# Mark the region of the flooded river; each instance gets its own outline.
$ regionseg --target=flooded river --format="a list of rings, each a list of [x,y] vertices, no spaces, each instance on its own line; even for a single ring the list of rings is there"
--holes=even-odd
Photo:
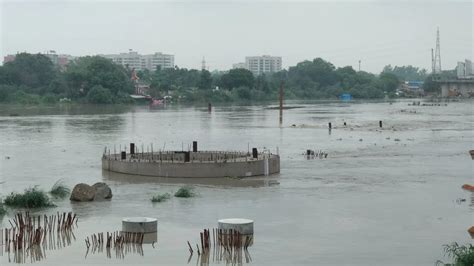
[[[235,217],[253,219],[255,235],[253,246],[249,247],[250,262],[242,261],[244,265],[432,265],[439,259],[450,261],[443,257],[443,245],[452,242],[473,243],[466,230],[473,224],[474,205],[471,194],[461,189],[462,184],[473,183],[473,163],[467,151],[474,148],[474,119],[472,102],[449,103],[445,106],[409,106],[407,101],[392,103],[293,103],[292,108],[284,111],[283,124],[279,125],[278,111],[266,106],[217,106],[209,113],[206,107],[169,106],[162,109],[151,110],[146,107],[104,107],[82,106],[46,108],[27,108],[0,106],[0,197],[35,185],[47,191],[60,178],[70,187],[78,183],[107,182],[113,190],[112,201],[85,203],[70,203],[68,199],[55,201],[57,208],[36,211],[37,214],[53,214],[64,211],[72,211],[80,217],[73,241],[61,249],[43,251],[45,257],[35,265],[203,265],[196,254],[189,260],[187,241],[197,245],[202,228],[216,228],[218,219]],[[211,179],[170,179],[129,176],[102,172],[100,159],[105,146],[113,148],[133,142],[139,147],[153,143],[154,147],[179,150],[185,149],[196,139],[200,149],[247,151],[248,147],[266,148],[281,155],[281,173],[265,178],[215,180]],[[145,216],[158,218],[158,240],[156,245],[143,245],[143,254],[130,252],[123,258],[107,257],[105,253],[86,254],[85,237],[95,233],[120,230],[122,217]],[[149,198],[159,193],[173,193],[184,184],[193,185],[198,196],[194,198],[172,198],[166,202],[153,204]],[[328,158],[308,159],[303,154],[308,149],[327,152]],[[0,256],[0,265],[14,264],[14,257],[3,252]],[[8,221],[13,214],[12,210],[0,222],[0,227],[10,227]],[[226,264],[215,260],[211,257],[209,265]],[[379,129],[378,120],[383,120],[383,128]],[[332,123],[333,128],[329,133],[328,122]]]

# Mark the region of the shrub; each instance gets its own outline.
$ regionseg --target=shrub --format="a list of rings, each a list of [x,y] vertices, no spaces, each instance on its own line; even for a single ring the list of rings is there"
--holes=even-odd
[[[28,105],[35,105],[40,104],[41,100],[40,96],[35,94],[30,94],[26,93],[22,90],[18,90],[9,95],[8,100],[11,102],[13,102]]]
[[[474,265],[474,245],[471,244],[467,245],[459,245],[458,243],[454,242],[454,243],[446,245],[444,245],[444,249],[445,255],[446,255],[454,260],[454,264],[446,264],[444,265],[463,266],[470,266]]]
[[[181,187],[174,195],[175,197],[186,198],[194,197],[195,195],[195,194],[192,187],[186,186],[185,187]]]
[[[99,85],[93,86],[87,95],[87,100],[89,103],[104,104],[109,104],[113,103],[114,99],[114,97],[109,89],[103,87]]]
[[[57,95],[51,94],[47,94],[43,96],[42,95],[41,101],[46,104],[53,104],[59,102],[59,97]]]
[[[246,87],[239,87],[235,89],[234,88],[233,92],[236,98],[239,99],[250,100],[251,98],[251,93],[250,88]]]
[[[117,94],[117,95],[114,100],[114,103],[125,104],[131,104],[135,102],[136,101],[132,98],[131,98],[129,94],[121,91],[120,90]]]
[[[34,188],[25,189],[24,193],[12,193],[5,198],[4,203],[5,205],[13,207],[28,208],[54,207],[46,193],[34,187]]]
[[[151,202],[155,203],[159,202],[163,202],[169,199],[170,199],[171,195],[168,193],[163,193],[165,194],[160,194],[152,197],[151,200]]]
[[[70,193],[70,189],[66,186],[63,184],[62,180],[58,180],[53,186],[50,191],[49,193],[55,198],[59,198],[62,199],[67,197]]]

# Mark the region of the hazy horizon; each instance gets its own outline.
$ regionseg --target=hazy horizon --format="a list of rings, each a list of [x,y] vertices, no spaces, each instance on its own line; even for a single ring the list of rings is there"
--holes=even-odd
[[[362,61],[361,70],[377,73],[386,65],[411,65],[431,70],[431,48],[435,48],[437,26],[441,35],[441,57],[443,69],[453,69],[458,61],[472,58],[474,53],[473,36],[473,3],[439,1],[434,3],[397,1],[345,2],[237,2],[233,1],[213,2],[188,2],[70,1],[61,2],[51,1],[34,2],[30,1],[1,1],[1,33],[0,56],[24,51],[34,53],[54,50],[58,53],[76,56],[121,53],[132,49],[142,54],[161,52],[175,55],[175,64],[180,67],[201,69],[201,58],[205,57],[210,70],[229,70],[234,63],[244,62],[245,56],[264,55],[282,56],[284,69],[299,62],[319,57],[331,62],[337,67],[350,66],[358,70],[358,60]]]

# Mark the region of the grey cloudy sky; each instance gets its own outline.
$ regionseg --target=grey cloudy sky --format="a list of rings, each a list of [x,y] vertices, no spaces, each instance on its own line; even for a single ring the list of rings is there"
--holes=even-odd
[[[357,70],[358,60],[362,59],[362,69],[371,72],[380,72],[384,65],[413,65],[429,69],[431,64],[431,48],[435,47],[436,29],[439,25],[441,36],[441,56],[443,69],[453,69],[457,61],[473,57],[474,50],[473,35],[473,1],[467,1],[344,1],[323,2],[319,1],[290,2],[274,1],[222,1],[216,2],[182,1],[178,2],[170,1],[11,1],[1,0],[1,38],[0,51],[2,56],[22,51],[35,53],[51,50],[76,56],[125,52],[132,49],[144,54],[158,52],[175,54],[175,62],[179,67],[199,68],[204,55],[210,69],[228,70],[235,63],[244,61],[245,56],[266,54],[282,56],[285,68],[303,60],[321,57],[338,66],[352,65]]]

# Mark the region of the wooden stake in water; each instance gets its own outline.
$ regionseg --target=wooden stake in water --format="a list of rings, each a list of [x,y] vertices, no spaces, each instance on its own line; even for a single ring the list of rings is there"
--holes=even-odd
[[[281,126],[283,119],[283,97],[284,93],[283,84],[284,84],[282,80],[280,84],[279,99],[279,122]]]

